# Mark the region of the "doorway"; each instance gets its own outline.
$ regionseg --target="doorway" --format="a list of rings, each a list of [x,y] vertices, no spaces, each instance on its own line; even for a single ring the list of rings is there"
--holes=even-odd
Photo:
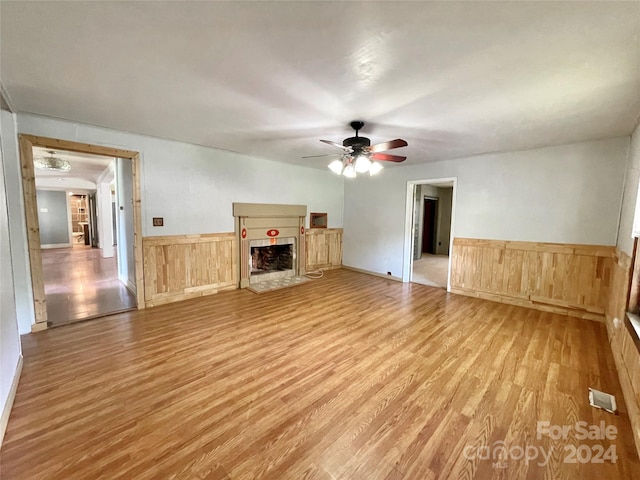
[[[430,198],[424,197],[423,212],[422,222],[423,228],[421,253],[436,254],[435,244],[437,223],[437,208],[438,198]]]
[[[82,154],[61,150],[44,150],[34,146],[33,151],[44,285],[48,325],[57,326],[107,315],[136,308],[135,279],[130,273],[133,269],[133,238],[131,161],[98,155]],[[112,239],[115,235],[112,218],[112,202],[118,190],[119,204],[123,206],[115,220],[118,231],[130,233],[122,244],[126,246],[125,253],[114,252]],[[41,158],[66,162],[66,169],[41,168]]]
[[[456,180],[452,178],[415,181],[408,182],[407,195],[407,215],[405,227],[405,250],[403,270],[403,281],[407,281],[435,287],[449,289],[450,285],[450,255],[453,239],[453,220],[455,208],[455,194]]]
[[[111,214],[113,195],[104,176],[86,192],[87,203],[86,208],[87,212],[96,210],[92,221],[87,220],[87,230],[90,236],[90,244],[84,250],[91,253],[92,258],[88,259],[90,266],[86,271],[92,274],[100,270],[101,263],[112,262],[114,271],[127,270],[129,285],[124,284],[123,288],[130,290],[128,308],[144,308],[144,293],[142,265],[142,236],[140,204],[139,165],[139,156],[137,152],[30,135],[20,134],[19,138],[28,244],[36,322],[32,326],[32,332],[48,328],[47,295],[45,291],[45,277],[43,269],[43,253],[39,228],[39,211],[33,159],[33,148],[38,147],[94,156],[105,156],[111,159],[119,159],[128,164],[130,198],[127,208],[129,212],[131,244],[128,249],[126,269],[118,269],[114,258]],[[106,290],[95,284],[91,287],[82,287],[86,291],[93,291],[96,297],[103,305],[112,306],[114,297],[110,297]],[[84,318],[103,315],[103,312],[94,310],[93,316],[88,308],[84,313]],[[94,242],[99,243],[101,248],[94,251],[90,245]],[[56,264],[64,263],[59,258],[50,262]],[[116,273],[116,282],[123,284],[122,279]],[[72,269],[68,269],[58,275],[66,275]],[[90,203],[88,199],[91,194],[96,194]],[[63,281],[62,285],[68,285],[68,281]]]

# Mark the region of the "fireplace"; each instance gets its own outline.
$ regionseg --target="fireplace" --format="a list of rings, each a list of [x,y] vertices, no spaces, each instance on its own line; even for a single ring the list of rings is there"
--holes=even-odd
[[[295,245],[295,238],[290,237],[288,238],[277,239],[274,245],[271,239],[255,240],[250,240],[250,276],[249,283],[251,284],[296,275],[295,270],[295,262],[296,258]]]
[[[245,288],[254,284],[290,277],[298,277],[305,274],[305,233],[304,224],[306,216],[306,206],[301,205],[254,204],[238,203],[233,203],[233,213],[236,218],[236,232],[239,248],[239,277],[240,288]]]

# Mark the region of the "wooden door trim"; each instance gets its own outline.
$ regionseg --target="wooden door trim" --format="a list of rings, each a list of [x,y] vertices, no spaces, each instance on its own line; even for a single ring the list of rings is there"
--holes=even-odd
[[[64,150],[75,152],[130,159],[132,164],[134,239],[134,255],[136,286],[136,296],[137,308],[142,310],[145,306],[144,297],[144,280],[142,250],[142,226],[140,180],[140,152],[128,150],[26,134],[18,134],[19,139],[21,168],[30,266],[35,312],[35,322],[32,326],[32,332],[47,329],[47,316],[46,303],[40,246],[40,239],[32,149],[35,146],[44,148]]]
[[[46,329],[47,321],[47,315],[46,302],[42,269],[41,246],[38,217],[34,171],[32,149],[33,145],[29,137],[19,135],[19,142],[21,169],[28,249],[34,305],[35,322],[32,326],[32,331],[36,331]]]

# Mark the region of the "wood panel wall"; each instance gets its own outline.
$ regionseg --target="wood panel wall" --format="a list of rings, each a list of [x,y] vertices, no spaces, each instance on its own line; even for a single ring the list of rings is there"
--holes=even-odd
[[[612,279],[613,258],[616,247],[489,240],[461,238],[455,238],[453,244],[451,283],[451,292],[472,296],[585,318],[603,321]]]
[[[640,353],[628,329],[624,323],[628,293],[630,284],[629,280],[632,261],[626,253],[618,250],[615,255],[612,277],[612,285],[606,315],[606,325],[610,343],[624,397],[625,403],[634,434],[638,454],[640,457]]]
[[[144,264],[144,281],[145,303],[148,307],[211,294],[237,288],[238,257],[236,234],[232,233],[147,237],[143,238]]]
[[[452,292],[597,320],[605,320],[610,343],[624,397],[624,403],[632,425],[638,453],[640,457],[640,352],[625,323],[632,259],[614,247],[504,241],[455,238],[453,250],[451,280]]]
[[[319,229],[310,229],[306,231],[306,267],[307,271],[316,270],[320,268],[325,269],[340,268],[342,263],[342,240],[343,230],[340,228],[321,228]]]
[[[216,293],[237,288],[238,284],[238,260],[237,239],[234,232],[229,233],[148,237],[143,238],[144,274],[144,285],[145,305],[149,307]],[[342,229],[315,229],[306,231],[306,254],[307,270],[337,268],[341,267],[342,257]]]

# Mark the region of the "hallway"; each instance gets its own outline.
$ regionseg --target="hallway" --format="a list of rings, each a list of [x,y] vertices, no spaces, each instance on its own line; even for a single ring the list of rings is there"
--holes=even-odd
[[[447,288],[447,281],[449,257],[446,255],[436,255],[423,253],[421,259],[413,261],[413,269],[412,282],[435,287]]]
[[[101,249],[81,246],[71,248],[49,249],[42,250],[43,271],[47,306],[48,321],[55,326],[80,320],[136,308],[136,298],[118,279],[116,258],[101,258]]]

